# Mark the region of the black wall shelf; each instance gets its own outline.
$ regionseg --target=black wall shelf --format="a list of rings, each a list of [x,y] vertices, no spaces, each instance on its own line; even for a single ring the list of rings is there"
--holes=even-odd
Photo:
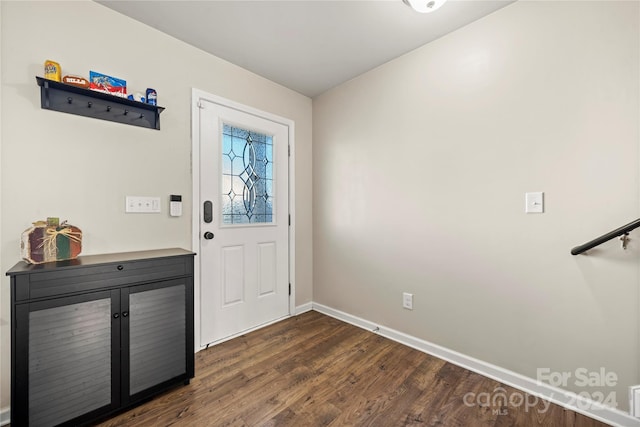
[[[37,82],[41,89],[41,108],[83,116],[153,129],[160,130],[160,114],[165,108],[131,100],[124,98],[47,79],[36,77]]]

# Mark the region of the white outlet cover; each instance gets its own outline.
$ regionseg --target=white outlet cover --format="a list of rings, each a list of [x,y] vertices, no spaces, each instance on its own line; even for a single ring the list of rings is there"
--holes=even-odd
[[[403,293],[403,308],[411,310],[413,309],[413,294],[404,292],[406,293]]]

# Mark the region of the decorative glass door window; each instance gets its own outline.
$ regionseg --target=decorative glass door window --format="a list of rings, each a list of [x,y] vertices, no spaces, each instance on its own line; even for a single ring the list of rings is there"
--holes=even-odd
[[[222,224],[273,223],[274,200],[273,195],[273,136],[263,134],[224,124],[222,135]]]

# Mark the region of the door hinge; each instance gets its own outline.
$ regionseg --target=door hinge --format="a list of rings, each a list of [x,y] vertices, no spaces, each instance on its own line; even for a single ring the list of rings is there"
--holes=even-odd
[[[291,283],[289,283],[288,290],[288,295],[291,295]]]
[[[288,155],[290,158],[291,154],[291,147],[292,146],[288,145]]]
[[[288,225],[291,226],[291,216],[289,213],[288,218]]]

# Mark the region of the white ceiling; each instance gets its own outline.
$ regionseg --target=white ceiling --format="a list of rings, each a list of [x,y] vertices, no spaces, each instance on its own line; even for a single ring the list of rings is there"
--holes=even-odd
[[[255,1],[239,0],[180,1],[162,0],[95,0],[101,4],[239,66],[305,95],[313,97],[335,86],[510,4],[514,0],[450,0],[439,9],[429,14],[416,13],[400,0],[294,0],[282,1],[260,0]]]

